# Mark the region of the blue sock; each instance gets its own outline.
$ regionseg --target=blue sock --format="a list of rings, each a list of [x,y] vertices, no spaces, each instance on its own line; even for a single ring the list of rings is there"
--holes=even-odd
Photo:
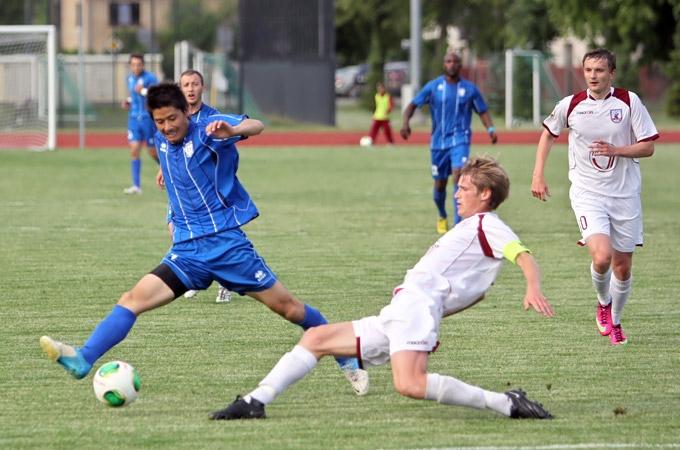
[[[141,159],[135,159],[131,161],[131,170],[132,184],[137,187],[141,187],[141,166],[142,164]]]
[[[433,197],[434,201],[439,213],[439,217],[443,218],[447,218],[446,207],[446,189],[440,192],[435,189],[433,192]]]
[[[458,189],[458,185],[454,184],[453,208],[454,216],[454,225],[460,222],[461,218],[458,213],[456,201],[456,194]]]
[[[316,309],[307,304],[304,304],[305,316],[302,322],[297,323],[305,330],[320,325],[326,324],[328,323],[324,316]]]
[[[82,355],[87,362],[92,364],[105,353],[124,339],[136,321],[136,316],[131,310],[119,305],[115,305],[110,314],[106,317],[97,325],[88,339],[80,349]]]
[[[322,325],[328,323],[324,316],[316,309],[307,304],[304,305],[305,312],[305,316],[302,322],[297,324],[305,330],[312,327]],[[334,357],[339,366],[341,367],[353,362],[358,368],[358,363],[354,357]]]

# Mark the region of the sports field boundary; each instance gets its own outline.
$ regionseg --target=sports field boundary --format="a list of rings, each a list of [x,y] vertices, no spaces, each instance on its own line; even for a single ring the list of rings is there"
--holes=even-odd
[[[344,146],[358,146],[359,139],[367,133],[359,131],[266,131],[257,137],[240,142],[238,146],[290,147],[292,146],[309,147]],[[93,148],[127,147],[126,133],[121,132],[87,132],[84,147]],[[524,130],[522,131],[498,131],[498,145],[536,145],[541,134],[541,130]],[[399,135],[395,136],[396,146],[425,146],[429,144],[430,134],[426,132],[415,132],[408,141],[404,141]],[[57,136],[57,148],[79,148],[79,136],[77,132],[60,132]],[[658,143],[680,143],[680,131],[661,131]],[[491,143],[488,135],[484,132],[474,132],[472,136],[472,143],[476,145]],[[558,138],[557,143],[566,143],[566,131]],[[382,145],[386,143],[383,136],[379,136],[376,145]]]

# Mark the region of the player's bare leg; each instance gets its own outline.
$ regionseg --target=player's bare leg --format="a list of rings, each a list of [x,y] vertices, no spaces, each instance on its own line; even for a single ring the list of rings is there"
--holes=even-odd
[[[612,256],[613,251],[609,237],[603,234],[595,234],[588,237],[587,242],[588,249],[592,260],[591,267],[591,279],[597,295],[596,320],[596,325],[600,334],[604,336],[610,335],[612,328],[612,301],[610,292]]]
[[[453,377],[427,372],[429,353],[422,351],[400,351],[391,355],[391,360],[394,386],[399,393],[410,398],[432,400],[445,404],[471,407],[479,409],[488,409],[512,418],[527,418],[548,419],[553,417],[541,405],[528,399],[523,391],[517,390],[500,393],[489,391],[463,382]]]
[[[296,298],[278,281],[271,288],[258,292],[247,292],[246,294],[256,299],[264,304],[273,311],[290,321],[301,326],[305,329],[325,324],[327,323],[326,319],[316,310],[308,305],[305,305]],[[344,358],[340,356],[335,359],[357,395],[365,395],[368,391],[368,373],[360,368],[356,358]],[[314,322],[310,323],[307,315],[314,317]]]
[[[351,321],[318,326],[307,330],[298,344],[289,352],[284,355],[264,379],[259,383],[258,387],[245,396],[237,396],[236,400],[222,410],[212,413],[211,419],[218,420],[265,418],[265,405],[272,403],[275,398],[314,369],[319,359],[326,355],[343,356],[356,356],[356,339]]]
[[[632,275],[631,273],[633,252],[620,252],[614,249],[612,261],[612,273],[610,289],[612,302],[611,310],[612,320],[612,330],[609,336],[612,345],[621,345],[627,343],[627,338],[621,326],[621,318],[623,310],[632,290]]]

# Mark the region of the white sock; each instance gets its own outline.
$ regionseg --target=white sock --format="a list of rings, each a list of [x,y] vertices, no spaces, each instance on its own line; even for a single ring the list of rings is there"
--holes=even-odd
[[[623,281],[619,280],[612,274],[610,292],[612,300],[612,321],[614,325],[619,325],[621,321],[621,317],[623,309],[632,291],[632,274],[628,280]]]
[[[509,397],[504,394],[485,390],[476,386],[470,385],[452,377],[428,372],[425,399],[429,400],[433,400],[443,404],[465,406],[481,409],[487,408],[509,417],[512,403]]]
[[[266,405],[272,402],[279,395],[290,386],[302,378],[308,373],[313,370],[318,361],[314,355],[302,346],[296,345],[292,350],[284,355],[264,379],[260,382],[258,387],[243,398],[249,403],[251,397]]]
[[[592,282],[597,294],[598,301],[604,306],[608,305],[611,301],[610,292],[610,281],[612,272],[610,267],[605,274],[601,274],[595,271],[591,262],[590,267]]]

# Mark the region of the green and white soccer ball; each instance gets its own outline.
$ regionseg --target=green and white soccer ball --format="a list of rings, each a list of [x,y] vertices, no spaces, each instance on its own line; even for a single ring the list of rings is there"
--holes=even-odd
[[[97,371],[93,379],[93,386],[95,394],[98,400],[107,405],[113,407],[119,407],[127,405],[133,402],[138,396],[141,385],[139,374],[133,366],[123,361],[111,361],[101,366]]]

